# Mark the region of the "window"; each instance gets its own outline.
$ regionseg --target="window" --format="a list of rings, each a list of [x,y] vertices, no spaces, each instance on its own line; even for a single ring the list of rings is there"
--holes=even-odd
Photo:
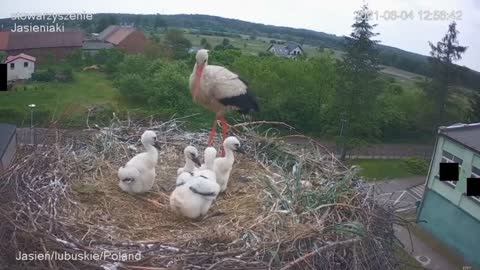
[[[480,182],[480,168],[473,166],[472,167],[471,178],[479,178],[478,182],[479,180]],[[472,196],[472,198],[479,202],[480,202],[480,196]]]
[[[28,67],[28,62],[24,62],[24,67]]]
[[[10,69],[14,69],[15,65],[15,63],[10,63]]]
[[[443,150],[442,153],[442,157],[441,162],[448,163],[458,163],[461,168],[461,166],[463,162],[463,160],[447,151]],[[457,181],[447,181],[445,182],[451,185],[451,186],[455,187]]]

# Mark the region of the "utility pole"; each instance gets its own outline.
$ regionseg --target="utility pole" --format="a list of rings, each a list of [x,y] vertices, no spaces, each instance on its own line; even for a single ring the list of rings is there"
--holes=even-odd
[[[36,106],[35,104],[31,104],[27,106],[30,108],[31,116],[30,134],[30,142],[33,146],[34,142],[34,137],[33,120],[33,110]]]

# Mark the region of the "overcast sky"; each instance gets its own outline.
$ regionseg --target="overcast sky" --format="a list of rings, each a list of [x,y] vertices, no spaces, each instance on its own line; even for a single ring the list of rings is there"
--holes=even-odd
[[[129,1],[107,0],[77,0],[73,1],[57,0],[2,0],[0,12],[0,18],[10,17],[15,12],[49,12],[126,13],[149,14],[159,13],[164,14],[206,14],[238,19],[260,23],[309,29],[339,35],[349,35],[353,19],[353,12],[359,8],[364,1],[360,0],[345,0],[327,1],[305,0],[244,0],[240,1],[220,0],[179,0],[159,1],[141,0]],[[429,51],[428,41],[437,41],[441,39],[447,30],[449,21],[443,20],[429,21],[421,20],[418,11],[424,11],[424,15],[435,10],[456,11],[461,12],[461,18],[457,21],[460,32],[459,37],[461,44],[469,47],[463,58],[459,63],[480,71],[480,0],[371,0],[367,1],[371,10],[383,15],[385,10],[402,11],[413,11],[414,18],[406,20],[398,19],[389,21],[382,19],[377,20],[378,25],[376,29],[380,34],[379,39],[384,44],[410,51],[427,55]]]

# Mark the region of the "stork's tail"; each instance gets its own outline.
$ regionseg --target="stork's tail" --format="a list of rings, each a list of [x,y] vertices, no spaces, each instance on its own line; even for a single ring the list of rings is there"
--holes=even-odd
[[[238,95],[221,99],[220,101],[223,105],[236,107],[238,112],[243,113],[241,114],[246,114],[259,111],[259,107],[256,98],[252,92],[250,92],[247,88],[247,91],[243,94]]]
[[[137,168],[130,166],[126,166],[128,167],[120,167],[118,171],[118,176],[121,181],[128,183],[132,182],[139,177],[140,173]]]

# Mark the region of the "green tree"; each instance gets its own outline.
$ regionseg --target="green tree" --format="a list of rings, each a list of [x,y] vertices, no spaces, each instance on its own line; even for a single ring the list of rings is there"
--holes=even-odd
[[[141,27],[143,23],[143,16],[139,14],[137,14],[136,16],[135,14],[135,19],[134,23],[135,27]]]
[[[104,30],[106,28],[111,25],[114,25],[118,23],[117,17],[115,15],[111,14],[102,14],[98,22],[97,23],[96,32],[100,32]]]
[[[467,47],[459,45],[458,36],[459,32],[456,28],[456,22],[452,22],[449,26],[446,34],[440,41],[435,44],[429,42],[431,50],[431,56],[430,61],[433,77],[430,83],[429,87],[425,88],[428,95],[434,100],[438,115],[435,123],[434,130],[436,131],[437,127],[445,122],[445,116],[448,100],[449,102],[449,90],[456,81],[459,75],[458,70],[454,63],[462,58],[462,54],[467,50]]]
[[[154,23],[154,29],[156,32],[158,28],[162,28],[166,29],[167,24],[166,23],[165,21],[160,14],[157,13],[155,16]]]
[[[175,58],[178,59],[186,58],[188,55],[188,50],[192,45],[190,41],[186,38],[184,37],[183,32],[182,32],[178,30],[169,30],[166,35],[164,39],[164,42],[167,47],[173,50]]]
[[[200,44],[202,48],[209,50],[212,48],[210,43],[208,42],[206,38],[202,38]]]
[[[224,38],[222,42],[222,44],[224,47],[228,47],[230,44],[230,40],[228,38]]]
[[[378,52],[375,47],[379,41],[372,39],[379,34],[372,31],[376,25],[370,23],[370,12],[367,5],[363,5],[360,10],[355,12],[355,21],[352,26],[353,30],[349,37],[345,37],[346,41],[346,52],[340,65],[340,70],[343,80],[339,83],[333,108],[333,120],[339,129],[342,119],[346,126],[343,131],[344,138],[342,144],[341,156],[343,161],[348,150],[366,142],[370,139],[374,138],[378,135],[379,130],[376,124],[376,105],[377,97],[379,93],[380,83],[377,79],[378,75]]]
[[[82,67],[83,63],[83,53],[81,49],[76,49],[68,55],[67,56],[67,61],[72,67],[77,68],[77,69]]]
[[[2,51],[0,51],[0,62],[4,63],[3,62],[5,57],[6,57],[6,53]]]

